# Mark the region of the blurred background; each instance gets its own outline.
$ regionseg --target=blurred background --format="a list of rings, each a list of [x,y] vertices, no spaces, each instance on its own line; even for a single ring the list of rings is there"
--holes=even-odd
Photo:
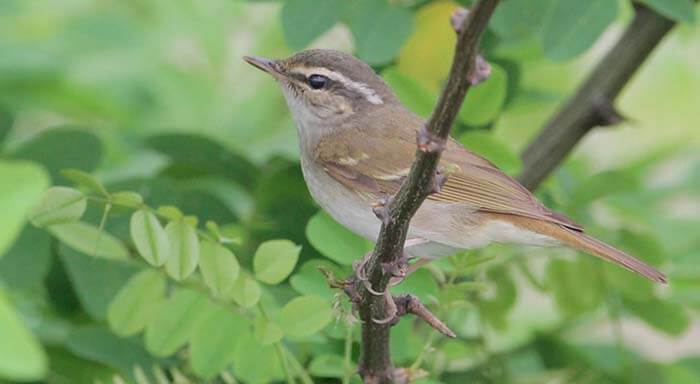
[[[296,132],[278,85],[240,59],[247,54],[280,58],[310,46],[350,51],[373,66],[396,91],[402,102],[421,115],[429,114],[447,74],[455,38],[447,20],[457,4],[449,1],[409,0],[310,1],[158,0],[1,0],[0,5],[0,211],[0,310],[0,381],[41,381],[53,383],[138,382],[266,382],[283,380],[282,370],[245,360],[245,352],[230,352],[218,368],[203,369],[186,341],[170,354],[154,352],[138,333],[128,338],[118,337],[105,317],[110,303],[142,263],[97,257],[82,242],[98,229],[130,254],[134,254],[129,228],[130,209],[114,209],[100,226],[103,204],[91,202],[83,221],[91,229],[81,233],[33,226],[24,219],[49,185],[73,185],[60,171],[71,168],[90,173],[111,191],[135,190],[150,207],[174,206],[204,222],[211,219],[239,243],[231,247],[244,270],[250,270],[254,253],[262,241],[285,238],[303,247],[292,276],[277,284],[260,284],[264,305],[273,313],[298,295],[317,296],[338,304],[315,267],[325,264],[343,274],[369,246],[320,213],[308,194],[299,169]],[[408,317],[393,329],[393,353],[397,365],[424,369],[422,382],[549,383],[700,383],[700,189],[700,33],[697,8],[691,0],[647,1],[651,6],[679,23],[646,61],[615,103],[628,121],[589,133],[537,193],[542,202],[584,224],[589,232],[656,265],[671,276],[669,287],[655,287],[627,272],[568,250],[497,247],[432,263],[396,289],[417,294],[444,317],[460,338],[448,341]],[[622,33],[634,12],[630,1],[503,0],[483,41],[484,54],[493,67],[492,77],[469,93],[452,135],[514,176],[521,170],[520,152]],[[290,367],[295,378],[324,382],[342,381],[358,357],[358,325],[332,320],[312,335],[279,339],[288,356],[258,346],[262,361]],[[189,284],[169,282],[169,290]],[[334,319],[344,317],[334,305]]]

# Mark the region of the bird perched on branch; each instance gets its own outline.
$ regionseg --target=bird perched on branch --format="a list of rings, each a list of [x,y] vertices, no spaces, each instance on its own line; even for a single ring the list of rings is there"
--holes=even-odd
[[[348,54],[331,50],[307,50],[280,61],[251,56],[243,58],[249,63],[271,75],[280,85],[296,124],[300,141],[302,170],[311,195],[334,219],[354,232],[376,242],[382,222],[373,214],[373,206],[382,199],[395,194],[407,176],[415,157],[417,136],[425,124],[424,120],[403,106],[386,83],[365,63]],[[445,182],[425,200],[411,220],[405,250],[408,255],[429,259],[451,254],[460,250],[480,248],[492,243],[511,243],[542,246],[561,245],[577,249],[618,264],[655,282],[666,283],[666,277],[662,273],[630,255],[586,234],[581,226],[543,206],[529,191],[490,162],[451,139],[446,142],[438,167],[447,174]]]

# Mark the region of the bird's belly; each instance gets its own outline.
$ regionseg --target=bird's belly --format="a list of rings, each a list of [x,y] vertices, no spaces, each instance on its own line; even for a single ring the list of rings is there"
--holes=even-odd
[[[302,158],[302,171],[310,193],[314,200],[332,217],[339,223],[359,235],[376,242],[380,226],[380,222],[372,211],[371,204],[364,200],[358,195],[345,187],[332,178],[322,169],[316,165],[306,163]]]

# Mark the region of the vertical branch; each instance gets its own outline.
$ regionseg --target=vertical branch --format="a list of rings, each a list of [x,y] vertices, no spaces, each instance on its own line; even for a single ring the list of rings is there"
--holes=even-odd
[[[396,263],[402,255],[410,220],[425,199],[432,191],[436,182],[435,174],[442,150],[449,135],[452,125],[467,92],[477,74],[475,63],[476,53],[480,39],[499,0],[478,0],[467,16],[457,28],[458,34],[454,58],[447,83],[430,118],[418,138],[419,146],[410,173],[395,196],[386,204],[382,218],[383,222],[376,245],[365,267],[366,272],[373,290],[381,292],[386,290],[391,276],[382,266]],[[385,298],[362,289],[359,311],[362,322],[362,355],[360,359],[360,373],[365,383],[385,383],[393,381],[394,368],[391,360],[389,344],[389,332],[390,324],[379,324],[372,319],[385,318],[387,311]]]
[[[635,17],[615,45],[611,48],[576,92],[548,122],[537,136],[522,153],[524,170],[517,180],[532,191],[558,166],[572,149],[589,131],[598,126],[606,126],[616,124],[623,120],[612,105],[622,89],[675,23],[642,4],[635,3]]]

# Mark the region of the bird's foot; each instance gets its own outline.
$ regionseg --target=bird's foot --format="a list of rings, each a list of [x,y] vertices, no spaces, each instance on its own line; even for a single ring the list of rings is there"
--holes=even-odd
[[[365,268],[371,257],[372,250],[364,255],[362,259],[353,262],[352,266],[355,273],[356,278],[364,287],[368,292],[374,295],[379,296],[385,295],[383,292],[379,292],[373,289],[366,272]]]
[[[386,290],[383,295],[385,300],[385,304],[386,312],[387,313],[386,317],[382,319],[378,319],[372,318],[372,322],[379,324],[394,324],[399,321],[398,309],[395,301],[393,296]]]

